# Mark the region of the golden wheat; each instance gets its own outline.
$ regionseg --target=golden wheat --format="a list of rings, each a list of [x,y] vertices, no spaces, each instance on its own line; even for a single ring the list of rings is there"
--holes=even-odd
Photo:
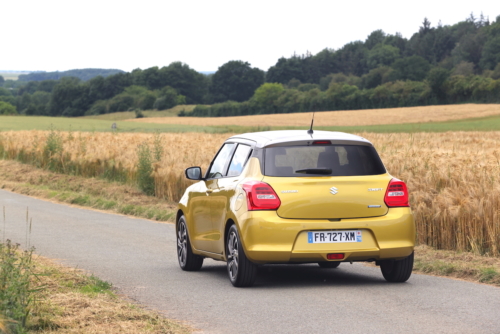
[[[500,115],[500,104],[465,104],[461,105],[449,105],[414,107],[380,109],[316,112],[314,126],[356,126],[392,124],[437,122],[464,119],[475,117],[483,117]],[[167,117],[134,119],[129,121],[149,123],[196,125],[202,124],[207,126],[230,125],[253,126],[309,126],[312,113],[304,113],[259,115],[226,117]]]
[[[461,250],[470,250],[481,254],[500,255],[500,132],[448,132],[442,133],[393,134],[360,133],[360,135],[372,141],[380,154],[389,172],[394,176],[407,182],[411,195],[410,199],[417,223],[418,242],[442,249]],[[144,143],[154,147],[154,134],[78,133],[61,133],[63,140],[63,152],[68,155],[69,161],[81,167],[81,174],[85,176],[97,175],[111,165],[126,171],[132,179],[137,170],[137,146]],[[155,195],[171,201],[177,201],[189,183],[184,176],[184,168],[191,166],[200,166],[205,170],[222,142],[231,135],[194,133],[176,134],[169,133],[159,135],[164,153],[162,159],[154,164]],[[41,155],[49,132],[45,131],[2,132],[0,140],[7,158],[15,158],[23,150]]]

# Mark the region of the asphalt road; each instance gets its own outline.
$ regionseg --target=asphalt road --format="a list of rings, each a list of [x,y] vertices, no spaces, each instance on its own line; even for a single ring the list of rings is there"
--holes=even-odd
[[[500,288],[423,275],[413,275],[406,284],[393,284],[385,282],[378,268],[367,267],[360,264],[343,264],[337,269],[322,269],[314,265],[279,265],[262,267],[254,288],[234,289],[228,280],[224,263],[206,260],[202,270],[194,273],[180,271],[176,258],[174,225],[166,224],[56,204],[0,190],[0,208],[5,207],[6,223],[0,215],[0,234],[24,246],[26,242],[26,207],[32,220],[32,228],[29,241],[40,255],[59,260],[63,264],[84,269],[111,283],[122,293],[146,306],[160,311],[168,317],[183,321],[206,333],[469,333],[500,333]]]

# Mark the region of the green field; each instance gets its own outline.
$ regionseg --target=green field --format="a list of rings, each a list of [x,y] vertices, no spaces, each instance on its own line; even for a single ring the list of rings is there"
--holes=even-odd
[[[388,133],[404,133],[427,132],[469,131],[500,131],[500,116],[490,116],[492,117],[476,118],[472,118],[460,120],[443,122],[416,123],[396,124],[365,126],[324,127],[318,127],[318,129],[331,131],[354,132],[365,132]]]
[[[0,70],[0,76],[1,76],[6,80],[17,80],[19,75],[29,73],[27,72],[1,72]]]
[[[49,130],[51,127],[57,130],[68,131],[88,131],[109,132],[113,131],[111,127],[114,121],[110,120],[101,120],[82,118],[67,118],[57,117],[35,116],[0,116],[0,131],[17,130]],[[217,132],[218,128],[212,127],[197,126],[181,125],[153,124],[134,122],[125,122],[116,122],[118,132],[152,132],[156,131],[167,132]]]
[[[64,131],[89,131],[108,132],[113,131],[111,125],[116,122],[118,132],[196,132],[219,133],[238,133],[271,130],[288,129],[303,129],[307,127],[271,127],[267,126],[255,127],[233,126],[203,126],[160,124],[133,122],[117,121],[115,116],[110,119],[72,118],[33,116],[0,116],[0,131],[19,130],[48,130],[52,128]],[[316,127],[317,130],[322,130],[350,132],[403,133],[426,132],[469,131],[500,131],[500,116],[468,119],[456,121],[440,122],[361,126]]]

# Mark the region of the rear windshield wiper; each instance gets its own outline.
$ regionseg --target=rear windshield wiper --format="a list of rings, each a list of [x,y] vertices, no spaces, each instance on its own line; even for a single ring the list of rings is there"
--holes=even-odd
[[[309,169],[304,169],[296,170],[295,173],[314,174],[328,175],[332,173],[332,169],[320,168],[311,168]]]

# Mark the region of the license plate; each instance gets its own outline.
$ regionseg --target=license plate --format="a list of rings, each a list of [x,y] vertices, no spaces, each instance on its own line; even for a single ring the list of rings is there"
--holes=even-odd
[[[308,243],[339,243],[358,242],[362,242],[362,235],[361,231],[355,230],[350,231],[318,231],[308,232]]]

